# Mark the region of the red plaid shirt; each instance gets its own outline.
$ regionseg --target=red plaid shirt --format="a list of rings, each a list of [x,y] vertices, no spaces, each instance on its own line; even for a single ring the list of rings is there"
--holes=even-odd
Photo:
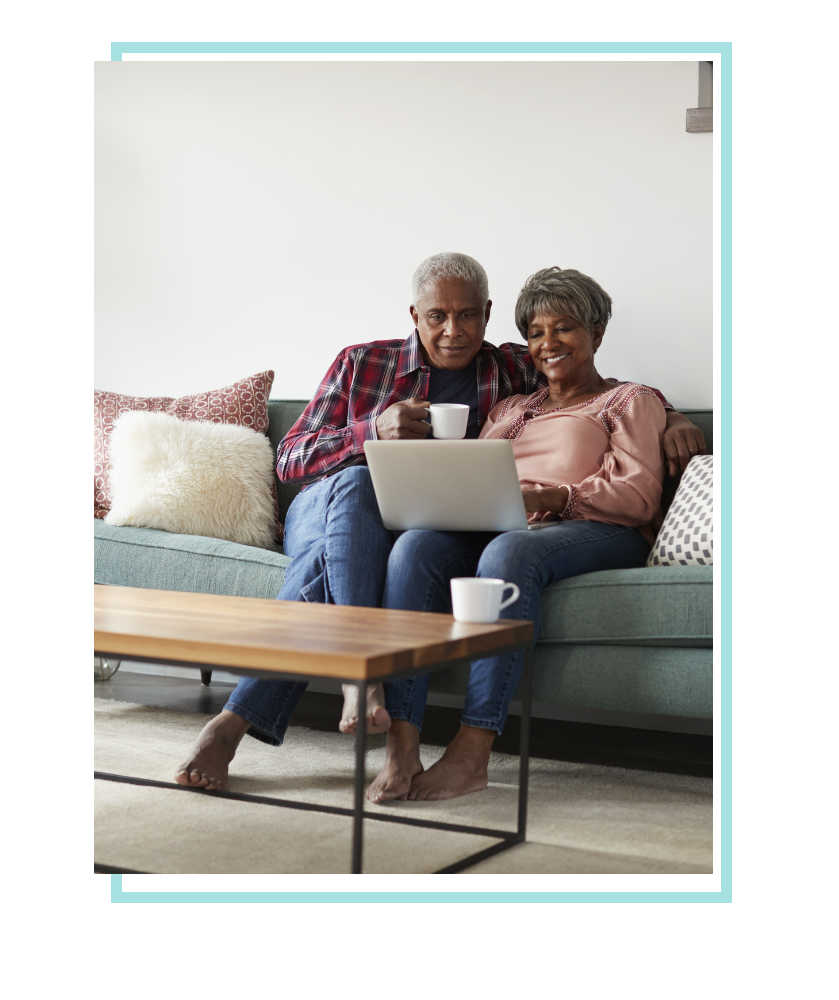
[[[341,351],[322,381],[315,396],[279,445],[276,470],[280,482],[306,484],[352,465],[364,463],[363,442],[377,439],[376,418],[390,406],[411,397],[427,398],[431,368],[423,360],[418,332],[414,331],[407,339],[383,341],[350,346]],[[544,377],[533,365],[525,344],[504,343],[500,348],[484,341],[477,355],[477,372],[480,428],[494,404],[513,394],[530,394],[547,384]],[[671,406],[657,390],[653,389],[666,407]]]

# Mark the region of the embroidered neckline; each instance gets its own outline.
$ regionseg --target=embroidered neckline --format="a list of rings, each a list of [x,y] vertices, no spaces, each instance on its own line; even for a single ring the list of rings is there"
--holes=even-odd
[[[605,413],[613,400],[618,398],[628,385],[632,387],[627,402],[637,394],[635,390],[643,388],[633,383],[623,383],[612,387],[589,400],[567,407],[556,407],[545,411],[541,404],[548,397],[549,389],[545,388],[523,399],[512,407],[511,402],[514,397],[509,397],[504,403],[498,419],[505,417],[510,409],[521,409],[521,411],[502,433],[500,437],[513,441],[518,440],[529,422],[542,414],[569,410],[588,404],[605,396],[610,395],[598,414],[608,433],[612,431]]]
[[[532,404],[534,408],[538,407],[541,411],[545,413],[571,409],[594,402],[601,397],[615,391],[616,386],[610,386],[610,388],[583,402],[566,406],[557,406],[546,409],[542,404],[549,394],[549,388],[543,390],[539,394],[540,398],[533,398]]]

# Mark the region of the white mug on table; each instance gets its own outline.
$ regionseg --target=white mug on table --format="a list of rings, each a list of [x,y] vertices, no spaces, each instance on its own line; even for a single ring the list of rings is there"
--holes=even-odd
[[[498,620],[501,611],[519,598],[520,592],[516,584],[493,578],[480,578],[465,577],[452,579],[450,583],[452,600],[453,615],[456,621],[474,623],[493,623]],[[504,593],[509,587],[513,593],[503,600]]]
[[[469,413],[469,406],[464,404],[441,403],[429,405],[429,417],[433,433],[435,439],[463,439],[467,429]]]

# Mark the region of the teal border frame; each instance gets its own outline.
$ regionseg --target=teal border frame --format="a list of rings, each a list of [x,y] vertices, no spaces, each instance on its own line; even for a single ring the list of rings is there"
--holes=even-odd
[[[409,42],[377,43],[319,43],[315,42],[239,43],[115,42],[111,44],[111,61],[122,61],[123,53],[522,53],[640,53],[659,54],[708,53],[720,56],[720,75],[715,81],[715,130],[719,133],[721,165],[720,213],[721,413],[715,446],[721,483],[721,515],[718,528],[721,600],[718,634],[721,653],[720,760],[717,781],[721,812],[720,866],[721,887],[719,892],[354,892],[123,892],[121,875],[111,875],[111,903],[566,903],[732,903],[731,843],[732,833],[731,654],[732,650],[731,475],[732,433],[731,399],[732,379],[732,245],[731,42],[619,43],[437,43]]]

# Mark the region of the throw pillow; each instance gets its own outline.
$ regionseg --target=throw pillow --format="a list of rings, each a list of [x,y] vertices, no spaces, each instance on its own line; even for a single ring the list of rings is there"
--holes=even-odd
[[[111,506],[110,465],[110,438],[114,422],[121,414],[136,410],[168,413],[186,421],[202,420],[222,424],[234,424],[248,427],[264,434],[268,428],[268,400],[275,373],[270,370],[239,381],[220,389],[178,398],[164,397],[136,397],[101,391],[94,391],[94,517],[103,519]],[[272,482],[272,491],[277,492]]]
[[[713,565],[713,455],[693,457],[687,467],[647,560],[646,566],[695,565]]]
[[[131,411],[115,420],[110,439],[111,509],[103,520],[114,526],[132,525],[160,529],[176,533],[211,536],[245,544],[271,548],[274,538],[274,509],[271,492],[274,463],[273,448],[265,435],[246,427],[231,424],[181,420],[167,413]]]

